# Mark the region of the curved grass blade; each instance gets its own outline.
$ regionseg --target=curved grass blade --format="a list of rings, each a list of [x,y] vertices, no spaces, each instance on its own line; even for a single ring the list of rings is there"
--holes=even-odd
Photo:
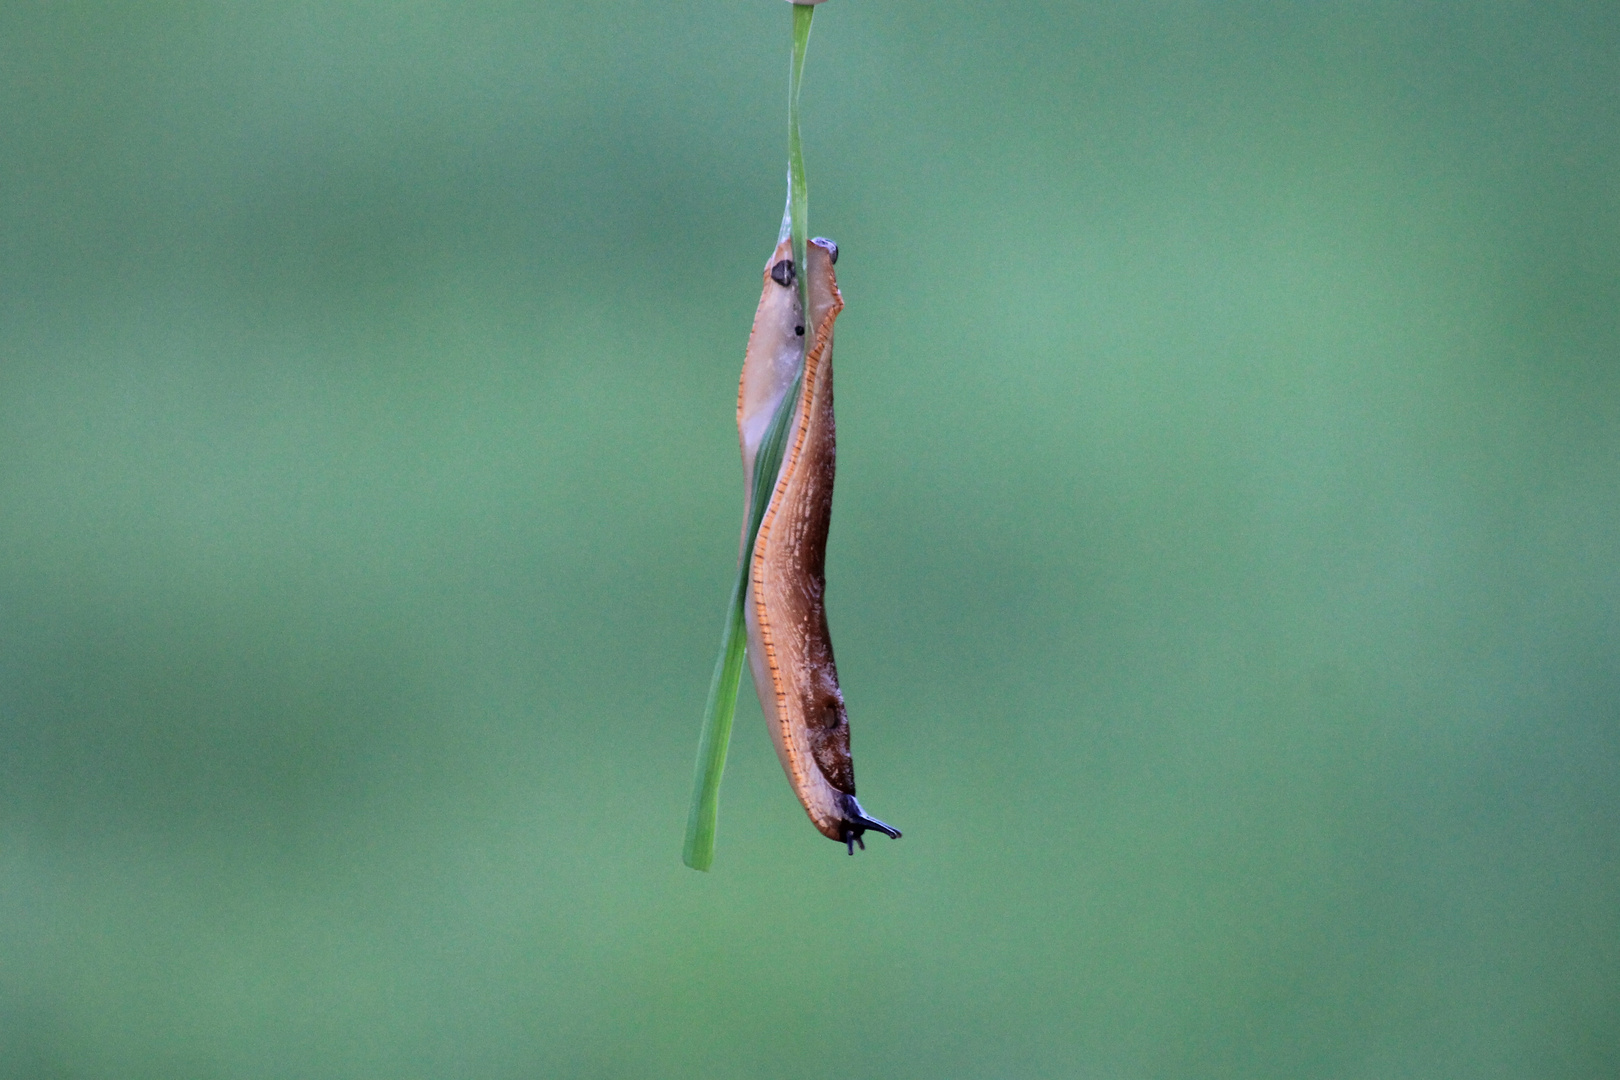
[[[755,540],[780,469],[788,431],[801,389],[802,374],[795,381],[774,414],[755,461],[748,535],[733,588],[719,654],[711,681],[700,742],[682,860],[692,869],[707,871],[713,864],[720,788],[736,706],[746,642],[744,603]]]
[[[794,4],[793,9],[793,48],[790,72],[789,133],[789,209],[794,262],[799,271],[797,278],[801,310],[808,312],[808,279],[806,255],[808,208],[807,189],[800,134],[799,105],[804,63],[815,7],[807,4]]]
[[[754,542],[780,469],[786,435],[801,389],[803,359],[801,355],[800,373],[776,410],[755,460],[750,517],[742,557],[730,600],[720,648],[706,703],[682,859],[692,869],[707,871],[713,865],[720,789],[735,711],[746,644],[744,607]],[[809,5],[793,5],[793,42],[790,72],[788,203],[786,215],[792,242],[801,311],[808,312],[806,261],[807,227],[807,193],[799,125],[799,101],[804,62],[815,8]]]
[[[735,711],[746,644],[743,604],[745,578],[740,576],[733,589],[718,658],[709,689],[694,779],[694,786],[683,851],[683,862],[695,870],[708,871],[713,863],[718,812],[719,788],[724,769]]]

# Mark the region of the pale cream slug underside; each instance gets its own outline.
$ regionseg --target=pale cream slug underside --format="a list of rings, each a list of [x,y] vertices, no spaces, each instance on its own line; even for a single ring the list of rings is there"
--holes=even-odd
[[[844,304],[834,276],[836,246],[819,238],[807,244],[809,321],[803,320],[792,265],[791,242],[782,240],[768,263],[739,388],[738,424],[750,503],[754,461],[779,403],[792,387],[801,354],[804,358],[803,376],[774,486],[753,548],[745,610],[751,671],[778,756],[798,797],[819,832],[852,848],[870,828],[898,838],[899,832],[864,813],[856,799],[847,716],[838,680],[823,601],[825,559],[835,468],[835,431],[832,388],[833,325]],[[745,512],[745,531],[752,518],[751,504]]]

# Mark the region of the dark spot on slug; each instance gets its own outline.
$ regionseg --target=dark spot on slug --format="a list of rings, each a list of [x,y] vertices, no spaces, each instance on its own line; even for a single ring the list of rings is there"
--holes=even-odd
[[[811,755],[822,775],[833,788],[852,797],[856,789],[850,745],[850,730],[841,696],[834,687],[822,702],[806,702],[805,717],[807,723]],[[842,818],[853,821],[860,815],[858,805],[853,808],[846,808]]]
[[[811,243],[821,246],[829,252],[830,260],[834,265],[838,261],[839,253],[838,245],[832,240],[822,237],[812,238]]]
[[[801,325],[796,325],[795,330],[796,336],[803,336],[805,331],[804,327]]]
[[[795,270],[793,261],[788,259],[778,261],[771,269],[770,274],[773,281],[784,287],[792,286],[795,279]]]

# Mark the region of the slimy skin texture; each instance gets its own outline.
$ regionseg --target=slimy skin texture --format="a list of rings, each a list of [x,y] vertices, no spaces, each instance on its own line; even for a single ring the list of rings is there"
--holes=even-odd
[[[898,837],[900,832],[865,814],[856,798],[847,713],[838,681],[824,605],[826,545],[830,523],[836,452],[832,386],[833,325],[844,304],[833,273],[836,246],[818,238],[807,245],[809,321],[802,320],[793,275],[781,263],[792,258],[789,241],[779,243],[767,268],[739,389],[738,423],[750,501],[754,460],[776,407],[791,389],[804,333],[809,335],[802,378],[777,477],[754,544],[744,607],[752,674],[777,754],[798,798],[820,833],[853,849],[868,828]]]

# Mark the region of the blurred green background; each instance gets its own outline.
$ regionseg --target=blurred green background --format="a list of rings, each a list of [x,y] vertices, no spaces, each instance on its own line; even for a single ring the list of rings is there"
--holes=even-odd
[[[812,231],[840,241],[839,476],[828,591],[864,802],[907,834],[853,859],[815,833],[787,789],[745,680],[712,875],[679,865],[691,765],[736,549],[742,489],[732,417],[737,371],[782,204],[789,10],[781,3],[352,2],[5,4],[0,19],[0,1069],[9,1077],[1609,1078],[1620,1070],[1620,10],[1611,3],[831,3],[819,9],[804,94]]]

